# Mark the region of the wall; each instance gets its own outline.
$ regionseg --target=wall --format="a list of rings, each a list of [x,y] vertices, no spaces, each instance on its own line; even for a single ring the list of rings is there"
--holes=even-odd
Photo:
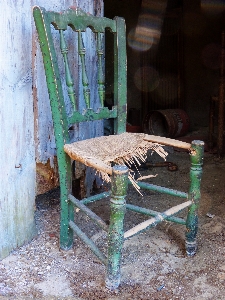
[[[34,209],[35,191],[35,161],[34,138],[33,113],[32,88],[32,59],[31,55],[32,46],[31,13],[30,0],[7,1],[1,1],[1,18],[0,35],[3,39],[0,44],[0,97],[1,101],[0,116],[0,192],[0,260],[8,255],[11,250],[30,240],[35,235]]]

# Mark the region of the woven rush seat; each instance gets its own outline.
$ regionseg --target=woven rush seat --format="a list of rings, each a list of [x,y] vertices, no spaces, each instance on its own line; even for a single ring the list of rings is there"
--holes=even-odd
[[[167,154],[161,145],[145,140],[146,134],[142,133],[130,133],[126,132],[118,135],[103,136],[81,141],[75,142],[71,144],[64,144],[64,151],[73,159],[81,162],[90,167],[94,167],[100,174],[103,179],[108,182],[110,181],[110,176],[112,173],[111,163],[113,162],[117,164],[124,165],[125,164],[129,166],[134,165],[138,168],[141,163],[146,161],[147,155],[147,151],[150,150],[157,152],[162,158],[166,158]],[[130,173],[128,178],[133,181]]]

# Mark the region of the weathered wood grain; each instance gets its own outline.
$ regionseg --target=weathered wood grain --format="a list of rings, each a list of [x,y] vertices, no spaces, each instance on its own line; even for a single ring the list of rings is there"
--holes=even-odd
[[[35,232],[34,211],[35,189],[35,162],[34,139],[33,112],[32,90],[31,37],[31,23],[30,0],[12,1],[8,0],[1,2],[1,17],[0,36],[5,38],[0,43],[0,126],[0,166],[1,170],[0,175],[0,260],[8,255],[10,251],[28,241],[33,237]]]

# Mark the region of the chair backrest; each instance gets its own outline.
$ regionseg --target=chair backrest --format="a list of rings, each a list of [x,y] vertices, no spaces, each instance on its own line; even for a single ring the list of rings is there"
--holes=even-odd
[[[126,104],[127,100],[126,81],[126,46],[125,23],[123,18],[116,17],[112,20],[104,17],[98,17],[88,14],[77,8],[71,8],[60,13],[56,12],[48,11],[41,7],[35,6],[33,12],[43,58],[47,84],[50,99],[54,128],[56,142],[57,146],[64,144],[69,142],[69,138],[68,129],[73,123],[112,118],[114,119],[114,133],[118,134],[126,131]],[[85,58],[85,50],[82,37],[82,32],[86,31],[89,27],[95,34],[98,70],[96,85],[98,85],[99,108],[97,110],[92,108],[90,102],[90,95],[89,82],[91,74],[87,74]],[[102,36],[107,28],[114,36],[114,103],[111,110],[104,106],[105,95],[104,56],[102,42]],[[86,109],[82,111],[78,110],[77,105],[76,93],[74,90],[74,84],[68,57],[68,48],[65,36],[66,31],[70,27],[77,40],[78,49],[76,50],[79,54],[79,63],[82,75],[83,93]],[[59,55],[60,51],[62,56],[64,63],[64,71],[68,97],[70,100],[70,104],[73,108],[73,112],[68,115],[66,109],[63,86],[58,61]],[[58,31],[60,48],[59,52],[57,46],[56,48],[53,28]]]

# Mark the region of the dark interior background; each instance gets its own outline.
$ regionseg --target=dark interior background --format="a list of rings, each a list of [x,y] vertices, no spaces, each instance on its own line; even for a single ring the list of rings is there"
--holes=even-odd
[[[104,16],[109,17],[120,16],[125,17],[127,33],[127,56],[128,88],[128,113],[131,108],[136,108],[136,117],[142,122],[143,118],[148,111],[156,109],[181,108],[188,113],[190,120],[190,129],[194,130],[200,127],[208,126],[210,97],[218,95],[220,72],[221,34],[225,27],[225,19],[224,0],[156,0],[104,0]],[[106,75],[109,82],[106,88],[108,98],[113,91],[112,69],[110,67]],[[110,57],[110,39],[106,39],[106,52]]]

